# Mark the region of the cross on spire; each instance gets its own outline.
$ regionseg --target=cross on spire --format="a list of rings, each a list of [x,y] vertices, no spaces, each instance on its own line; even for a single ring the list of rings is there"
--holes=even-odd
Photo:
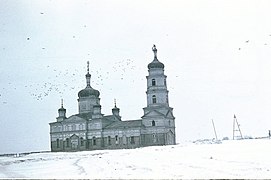
[[[114,104],[116,109],[116,99],[114,99]]]
[[[61,108],[63,108],[63,99],[61,99]]]
[[[89,73],[89,61],[87,61],[87,73]]]
[[[90,78],[91,76],[89,72],[89,61],[87,61],[87,72],[86,77],[87,87],[91,87],[90,84]]]
[[[155,45],[153,45],[152,49],[154,53],[154,59],[157,59],[157,50]]]

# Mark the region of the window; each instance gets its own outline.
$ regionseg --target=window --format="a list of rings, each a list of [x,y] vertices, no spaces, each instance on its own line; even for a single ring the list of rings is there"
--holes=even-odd
[[[118,142],[118,136],[116,134],[115,139],[115,143],[117,146]]]
[[[131,144],[135,144],[135,141],[134,136],[131,136],[130,138],[130,142]]]
[[[111,145],[111,138],[112,137],[108,136],[108,145]]]
[[[168,103],[168,95],[166,95],[166,103]]]
[[[155,79],[152,79],[152,86],[155,86],[156,84],[156,83]]]
[[[72,131],[75,131],[76,129],[76,125],[74,123],[72,126]]]
[[[153,119],[152,124],[152,126],[155,126],[155,121]]]
[[[166,79],[164,79],[164,85],[167,86],[166,81]]]
[[[126,137],[127,136],[124,136],[122,137],[123,141],[123,145],[126,145],[126,140],[127,142]]]
[[[93,137],[93,145],[96,145],[96,137]]]
[[[153,104],[157,103],[156,102],[156,96],[154,95],[153,94],[152,99]]]
[[[153,143],[156,143],[157,139],[156,134],[153,134]]]
[[[70,139],[68,138],[66,138],[66,147],[69,147],[70,143]]]
[[[82,110],[86,110],[86,104],[82,104],[81,106]]]
[[[82,136],[80,139],[80,145],[83,146],[84,146],[84,140]]]
[[[60,147],[60,143],[58,138],[56,141],[57,145],[57,149],[58,148]]]

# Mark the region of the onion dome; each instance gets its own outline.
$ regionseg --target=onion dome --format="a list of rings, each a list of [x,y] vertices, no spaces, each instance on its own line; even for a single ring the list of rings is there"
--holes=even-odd
[[[61,99],[61,108],[58,109],[58,112],[59,116],[57,117],[58,121],[61,121],[65,119],[66,117],[66,110],[63,106],[63,99]]]
[[[90,84],[90,80],[91,76],[89,72],[89,61],[86,63],[88,64],[87,67],[87,72],[86,77],[87,87],[84,89],[80,91],[79,90],[78,96],[79,98],[84,97],[88,97],[92,96],[99,97],[100,93],[99,91],[92,88]]]
[[[148,65],[148,69],[156,68],[160,68],[163,69],[164,68],[164,64],[159,61],[158,62],[157,55],[157,50],[155,45],[154,44],[152,49],[154,53],[154,60],[150,63]]]
[[[78,96],[79,98],[84,97],[88,97],[92,96],[99,97],[100,93],[99,91],[92,88],[93,87],[88,87],[88,85],[86,88],[80,91],[79,90]]]
[[[66,110],[63,106],[63,99],[61,99],[61,108],[58,109],[58,111],[65,111],[66,113]]]
[[[114,103],[115,105],[113,109],[112,107],[112,114],[118,116],[119,116],[120,109],[118,107],[117,109],[116,103],[116,99],[114,99]]]

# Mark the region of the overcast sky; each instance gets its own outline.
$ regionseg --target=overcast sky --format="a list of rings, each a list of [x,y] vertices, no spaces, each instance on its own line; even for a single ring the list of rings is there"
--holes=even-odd
[[[138,119],[144,114],[142,108],[146,106],[146,87],[147,66],[153,59],[152,47],[154,43],[158,50],[158,59],[165,64],[165,73],[168,77],[169,102],[174,111],[176,126],[177,142],[215,137],[211,120],[213,118],[219,138],[227,137],[232,138],[233,115],[236,114],[241,130],[244,135],[256,137],[267,135],[271,125],[271,1],[227,0],[223,1],[211,0],[175,0],[164,1],[154,0],[135,1],[123,0],[108,1],[100,0],[49,0],[45,1],[25,0],[0,0],[0,132],[1,140],[0,153],[50,150],[49,122],[56,122],[57,113],[62,97],[68,116],[78,113],[77,93],[85,87],[86,62],[90,60],[91,82],[92,87],[99,90],[103,114],[111,114],[115,97],[123,120]]]

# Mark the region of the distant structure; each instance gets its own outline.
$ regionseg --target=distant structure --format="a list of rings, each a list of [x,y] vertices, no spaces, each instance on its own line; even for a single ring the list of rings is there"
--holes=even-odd
[[[49,124],[50,126],[51,151],[76,151],[87,150],[110,149],[135,148],[140,147],[158,145],[172,145],[176,144],[175,125],[175,118],[173,115],[173,109],[169,106],[167,85],[166,80],[167,76],[164,73],[164,64],[157,60],[157,50],[154,44],[152,49],[154,53],[154,60],[148,64],[147,88],[147,107],[143,107],[144,114],[139,120],[130,120],[122,121],[120,114],[120,109],[116,106],[116,100],[112,109],[112,115],[105,115],[101,113],[100,97],[99,99],[100,92],[92,87],[90,83],[89,62],[87,66],[86,83],[87,85],[85,89],[78,92],[78,98],[79,113],[66,118],[66,110],[63,106],[63,100],[61,103],[61,107],[58,111],[57,121]]]
[[[234,115],[233,126],[233,140],[238,139],[243,139],[242,133],[241,132],[240,125],[237,120],[236,115]],[[235,133],[236,132],[240,135],[236,135]],[[237,125],[237,129],[236,127]]]

